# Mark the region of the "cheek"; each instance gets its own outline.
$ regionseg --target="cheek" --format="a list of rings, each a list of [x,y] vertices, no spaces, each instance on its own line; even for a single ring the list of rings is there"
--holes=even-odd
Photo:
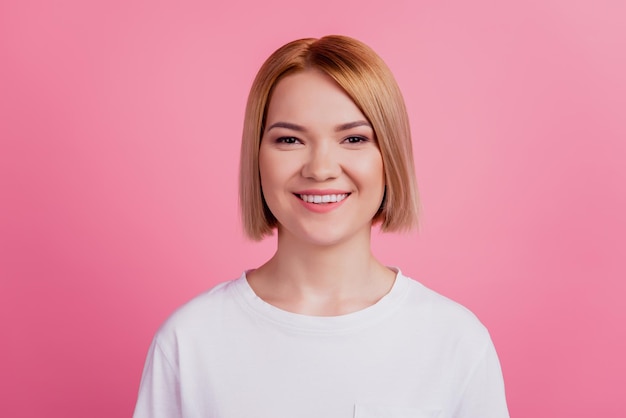
[[[264,166],[260,164],[260,173],[261,187],[261,191],[263,195],[266,200],[271,199],[272,191],[276,182],[273,177],[273,174],[271,170],[264,169]]]
[[[379,153],[378,154],[370,155],[365,158],[359,159],[358,164],[354,165],[355,172],[358,172],[358,177],[372,186],[377,185],[383,186],[385,182],[385,178],[382,158]]]
[[[290,172],[293,171],[289,159],[277,158],[277,154],[270,151],[263,152],[262,149],[259,155],[259,170],[261,181],[261,186],[264,194],[270,194],[274,191],[284,189],[290,176]]]
[[[259,151],[259,172],[261,179],[261,183],[264,187],[275,175],[276,165],[272,158],[272,153],[265,150],[262,145]]]

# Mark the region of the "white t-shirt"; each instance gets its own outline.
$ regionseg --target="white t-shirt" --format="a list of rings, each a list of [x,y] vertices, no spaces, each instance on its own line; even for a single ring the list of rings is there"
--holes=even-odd
[[[287,312],[265,302],[257,296],[249,285],[244,273],[239,279],[221,284],[195,298],[177,310],[159,329],[150,347],[140,387],[134,417],[237,418],[426,418],[507,418],[508,414],[500,365],[488,332],[470,311],[398,272],[392,290],[374,305],[353,313],[332,317],[309,316]]]

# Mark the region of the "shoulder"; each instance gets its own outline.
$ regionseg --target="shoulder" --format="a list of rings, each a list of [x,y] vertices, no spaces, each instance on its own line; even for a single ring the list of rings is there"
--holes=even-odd
[[[406,297],[403,309],[406,318],[414,324],[416,328],[427,328],[429,334],[448,340],[462,341],[471,345],[475,345],[477,349],[483,348],[492,342],[486,328],[473,312],[461,304],[446,297],[411,278],[404,276],[407,283]]]
[[[175,310],[164,322],[157,331],[155,338],[158,343],[169,345],[175,340],[179,341],[188,339],[198,335],[203,335],[213,330],[218,330],[236,308],[238,291],[237,287],[241,286],[241,281],[246,279],[242,274],[240,278],[220,283],[190,300]]]

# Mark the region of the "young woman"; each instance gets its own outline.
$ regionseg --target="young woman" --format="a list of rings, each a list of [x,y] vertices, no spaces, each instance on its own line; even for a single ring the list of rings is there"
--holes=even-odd
[[[277,231],[277,253],[266,263],[193,299],[171,316],[156,334],[147,358],[134,417],[294,418],[407,417],[508,418],[499,362],[487,331],[470,312],[375,259],[370,248],[372,224],[380,223],[384,232],[411,228],[417,222],[417,201],[408,118],[400,91],[389,69],[371,49],[350,37],[330,36],[319,39],[296,40],[278,49],[262,66],[253,84],[247,105],[241,153],[240,197],[244,228],[250,238],[258,240]]]

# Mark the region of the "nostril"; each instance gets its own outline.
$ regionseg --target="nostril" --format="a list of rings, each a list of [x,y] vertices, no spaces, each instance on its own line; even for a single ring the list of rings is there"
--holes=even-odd
[[[323,181],[328,179],[335,178],[341,173],[341,166],[329,158],[314,158],[302,166],[302,176],[320,181]]]

